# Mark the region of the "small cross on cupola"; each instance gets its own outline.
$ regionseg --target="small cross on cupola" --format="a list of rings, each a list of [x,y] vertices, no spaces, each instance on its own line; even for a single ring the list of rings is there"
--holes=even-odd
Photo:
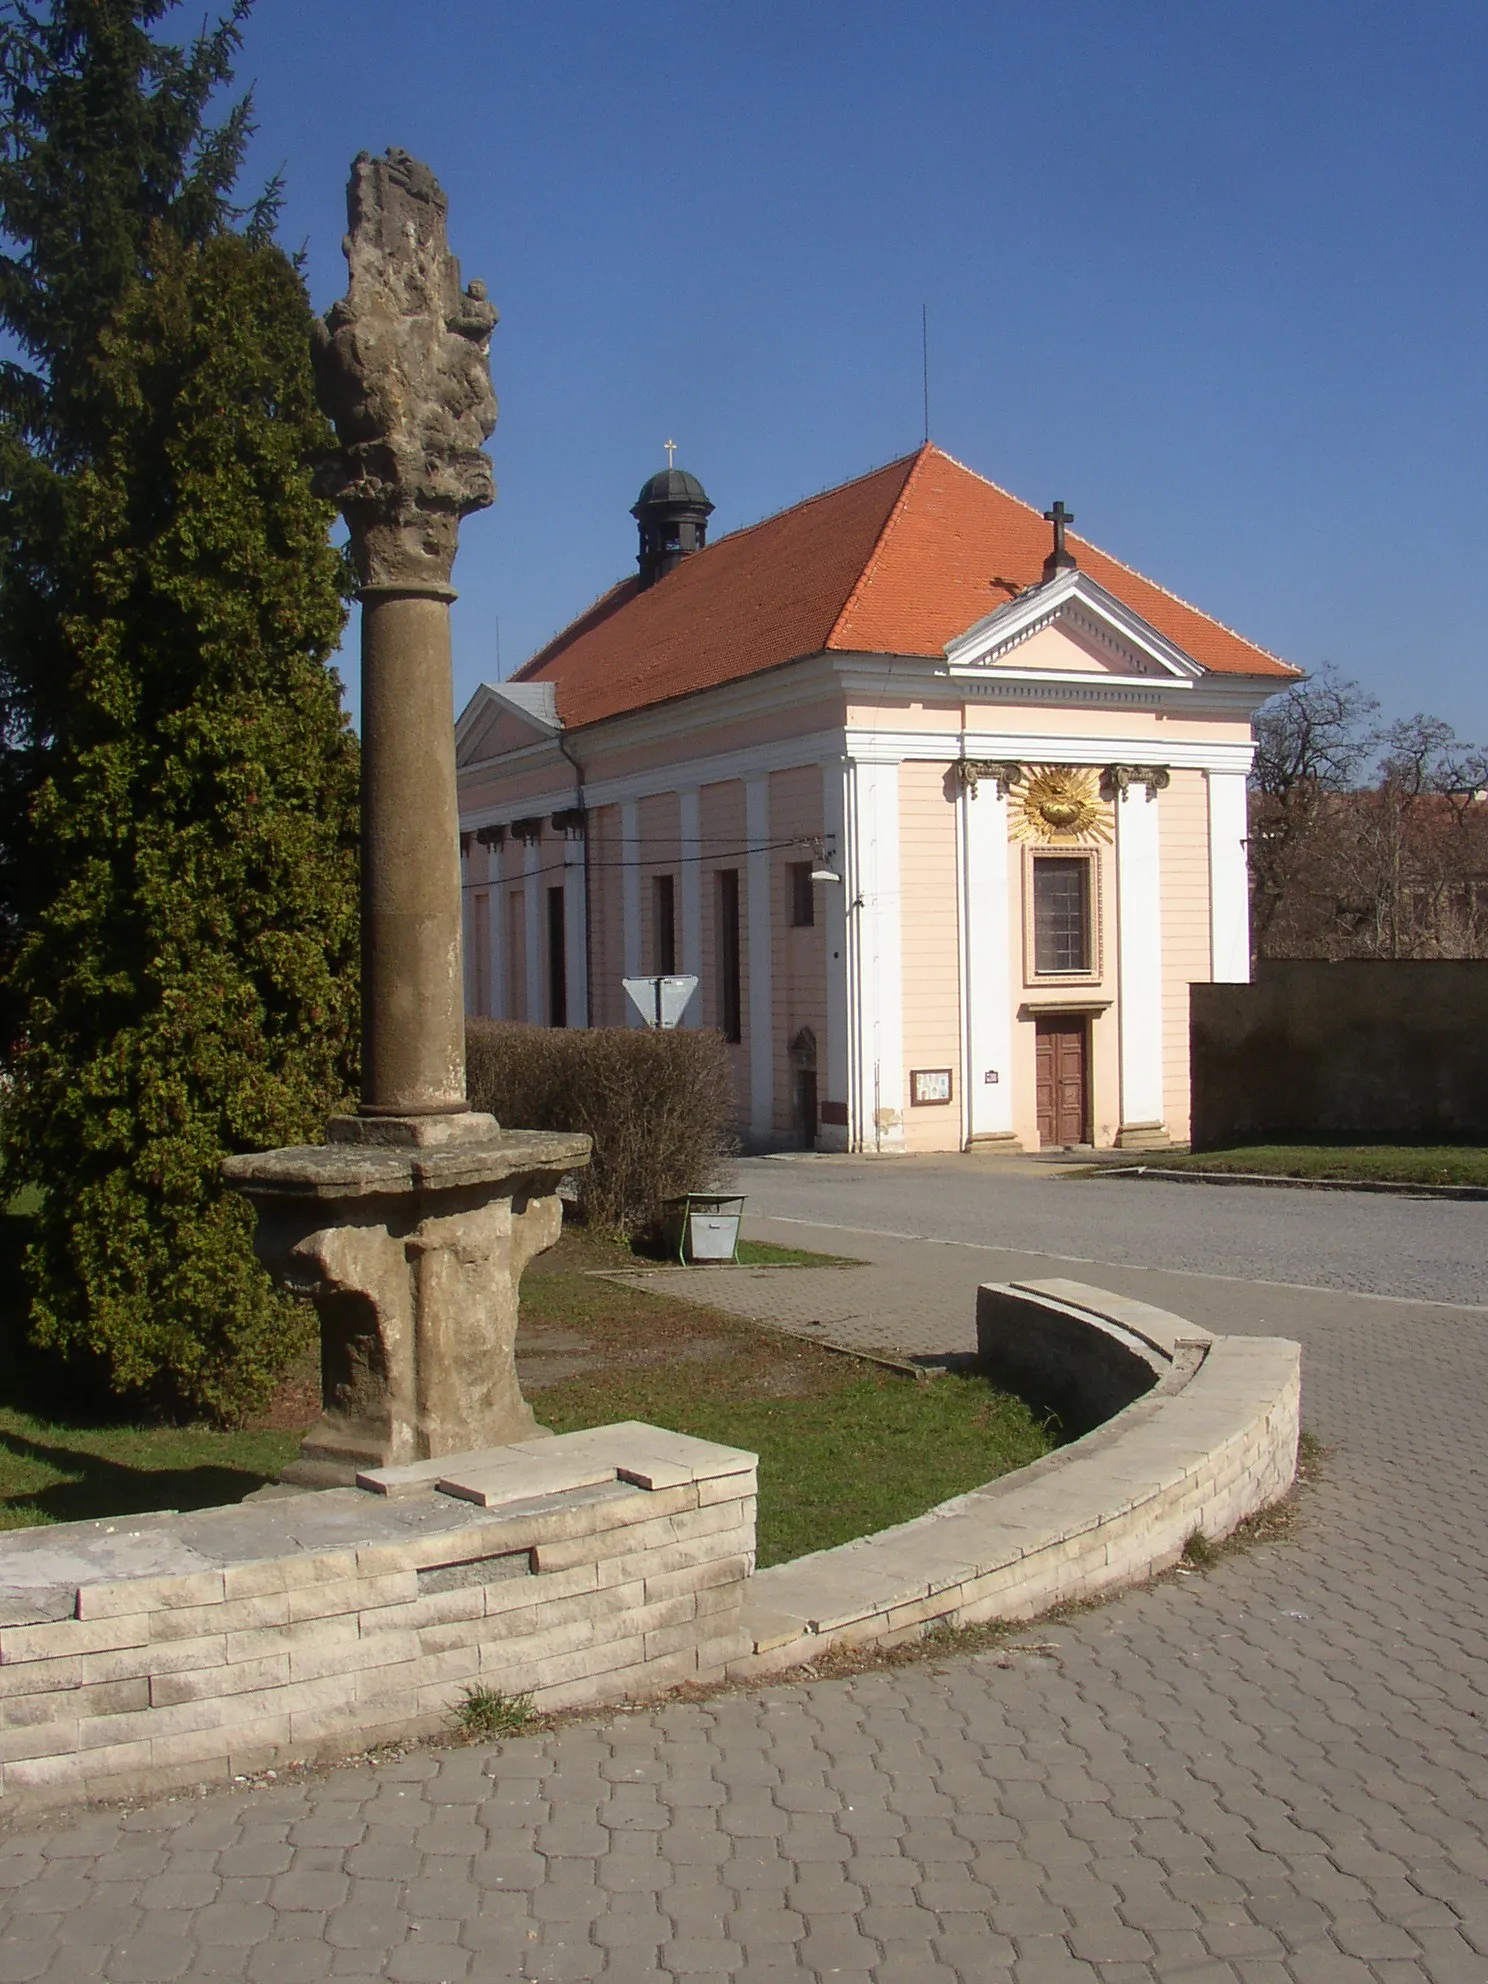
[[[1043,572],[1045,580],[1052,578],[1063,570],[1076,568],[1076,559],[1066,545],[1065,527],[1075,521],[1073,513],[1067,511],[1062,500],[1056,500],[1052,508],[1043,513],[1044,519],[1054,526],[1054,539],[1052,551],[1044,561]]]

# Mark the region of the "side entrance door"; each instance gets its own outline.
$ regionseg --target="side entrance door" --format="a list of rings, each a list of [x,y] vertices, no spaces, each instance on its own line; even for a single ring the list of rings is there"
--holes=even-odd
[[[1042,1146],[1060,1147],[1088,1141],[1088,1017],[1047,1015],[1036,1017],[1036,1087],[1038,1130]]]

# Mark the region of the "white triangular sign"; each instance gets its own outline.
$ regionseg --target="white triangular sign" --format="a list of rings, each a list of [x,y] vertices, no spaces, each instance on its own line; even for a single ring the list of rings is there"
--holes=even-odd
[[[672,1030],[678,1025],[699,983],[698,976],[689,974],[675,974],[656,977],[627,977],[622,980],[623,987],[646,1027]]]

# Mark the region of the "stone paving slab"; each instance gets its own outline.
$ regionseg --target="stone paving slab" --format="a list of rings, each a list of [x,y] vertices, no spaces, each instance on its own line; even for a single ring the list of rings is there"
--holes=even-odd
[[[871,1984],[1067,1984],[1483,1984],[1488,1977],[1488,1511],[1488,1317],[1481,1312],[1240,1285],[1127,1267],[1083,1275],[1221,1330],[1290,1335],[1304,1342],[1305,1414],[1332,1452],[1293,1537],[1019,1636],[989,1653],[620,1714],[549,1735],[10,1834],[0,1845],[0,1984],[10,1980],[325,1979],[871,1980]],[[979,1278],[1039,1278],[1068,1271],[1051,1257],[999,1255],[995,1268],[930,1245],[899,1256],[859,1314],[890,1313],[890,1282],[913,1304],[917,1344],[970,1347],[969,1289]]]

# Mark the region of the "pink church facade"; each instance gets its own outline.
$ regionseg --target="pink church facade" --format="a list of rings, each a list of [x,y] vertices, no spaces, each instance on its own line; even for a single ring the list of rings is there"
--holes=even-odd
[[[628,582],[507,684],[483,685],[457,725],[468,1011],[543,1024],[635,1023],[621,979],[675,971],[700,980],[682,1024],[717,1027],[730,1043],[741,1132],[753,1147],[930,1151],[1075,1145],[1154,1148],[1188,1136],[1188,985],[1249,977],[1246,799],[1253,710],[1296,672],[1088,547],[1052,556],[1043,519],[931,448],[875,477],[680,557],[649,582]]]

